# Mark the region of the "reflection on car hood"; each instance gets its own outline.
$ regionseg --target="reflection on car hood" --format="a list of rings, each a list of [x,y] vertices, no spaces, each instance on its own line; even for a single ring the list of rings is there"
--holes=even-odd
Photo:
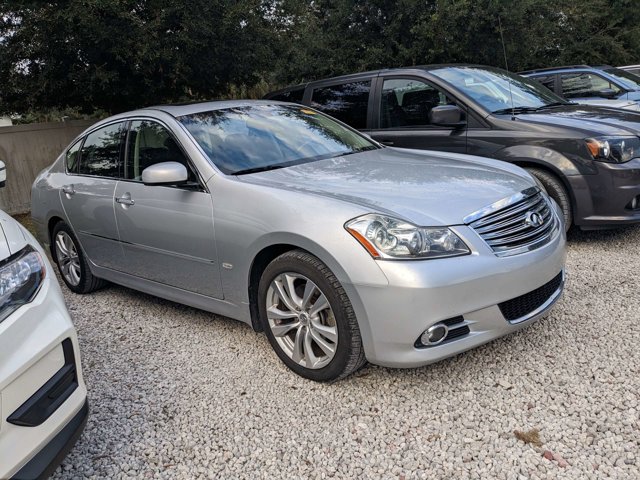
[[[366,211],[391,214],[422,226],[461,225],[465,216],[495,202],[534,185],[533,181],[525,171],[513,165],[484,158],[451,153],[385,148],[238,177],[240,181],[330,197],[362,206]]]
[[[587,105],[575,105],[545,110],[540,112],[521,114],[517,115],[517,121],[522,121],[553,126],[560,126],[582,131],[587,135],[640,135],[640,112]]]
[[[15,220],[5,212],[0,210],[0,261],[15,253],[21,249],[26,245],[26,239],[17,221]]]

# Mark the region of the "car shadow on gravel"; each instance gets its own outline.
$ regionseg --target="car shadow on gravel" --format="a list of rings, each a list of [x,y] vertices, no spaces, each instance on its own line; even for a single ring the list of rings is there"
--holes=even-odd
[[[633,237],[637,236],[640,232],[640,226],[636,225],[632,225],[609,229],[597,230],[584,230],[574,227],[571,228],[567,235],[567,239],[569,243],[569,249],[573,243],[574,244],[605,242],[607,243],[613,241],[615,242],[636,241]]]

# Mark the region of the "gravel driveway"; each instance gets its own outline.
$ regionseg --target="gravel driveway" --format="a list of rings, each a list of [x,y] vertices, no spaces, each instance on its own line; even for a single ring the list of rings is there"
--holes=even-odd
[[[272,351],[265,337],[243,324],[113,285],[90,296],[77,296],[63,289],[79,334],[92,411],[83,436],[57,473],[56,478],[103,477],[178,478],[392,478],[397,479],[510,478],[640,478],[640,253],[640,227],[618,231],[573,233],[570,244],[567,289],[552,314],[528,329],[440,363],[420,369],[398,370],[367,366],[356,375],[330,386],[306,381],[287,370]]]

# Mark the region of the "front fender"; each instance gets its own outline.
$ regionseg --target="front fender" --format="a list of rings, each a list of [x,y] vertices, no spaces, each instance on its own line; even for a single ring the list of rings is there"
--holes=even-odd
[[[494,158],[517,164],[528,164],[539,165],[551,170],[559,176],[571,176],[584,174],[588,172],[581,172],[572,160],[563,154],[555,150],[545,147],[533,145],[513,145],[497,151]]]

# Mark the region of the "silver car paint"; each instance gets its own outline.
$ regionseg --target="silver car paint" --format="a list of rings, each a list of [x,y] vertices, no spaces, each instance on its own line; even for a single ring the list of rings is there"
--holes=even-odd
[[[236,177],[222,174],[212,165],[192,138],[172,116],[243,104],[237,101],[163,108],[120,115],[116,118],[155,118],[170,129],[193,162],[207,191],[192,207],[203,220],[207,209],[212,208],[211,223],[194,234],[214,252],[215,259],[194,251],[179,251],[184,244],[180,232],[186,225],[176,214],[158,215],[148,236],[141,228],[131,250],[154,252],[153,241],[162,235],[167,256],[139,262],[137,272],[122,272],[91,263],[93,274],[123,285],[250,323],[249,276],[254,259],[263,249],[282,244],[305,249],[323,261],[342,283],[356,311],[367,358],[374,363],[397,366],[414,366],[428,363],[513,331],[538,318],[514,326],[505,321],[495,304],[528,292],[549,281],[562,270],[565,259],[565,235],[559,232],[543,249],[507,258],[498,258],[472,229],[462,225],[465,215],[535,184],[528,173],[514,166],[492,160],[442,152],[383,150],[368,152],[251,175]],[[357,216],[374,212],[388,213],[424,226],[451,225],[472,250],[471,256],[423,261],[376,261],[344,230],[344,223]],[[60,202],[60,187],[78,179],[65,173],[62,155],[50,169],[43,171],[34,184],[32,213],[43,242],[48,243],[47,225],[54,215],[70,222]],[[412,345],[421,332],[433,323],[458,314],[474,314],[477,326],[468,338],[428,349],[417,349]],[[163,270],[185,280],[170,281],[156,277],[167,258],[186,256],[210,260],[216,267],[208,274],[200,270],[195,276],[188,263],[177,260]],[[129,210],[139,207],[138,198],[161,196],[168,187],[147,186],[148,193],[135,193],[136,203]],[[101,220],[96,208],[83,204],[88,219]],[[198,291],[196,285],[219,285],[219,292]],[[131,182],[120,182],[116,188],[120,195]],[[124,256],[119,248],[112,248],[113,257]]]

